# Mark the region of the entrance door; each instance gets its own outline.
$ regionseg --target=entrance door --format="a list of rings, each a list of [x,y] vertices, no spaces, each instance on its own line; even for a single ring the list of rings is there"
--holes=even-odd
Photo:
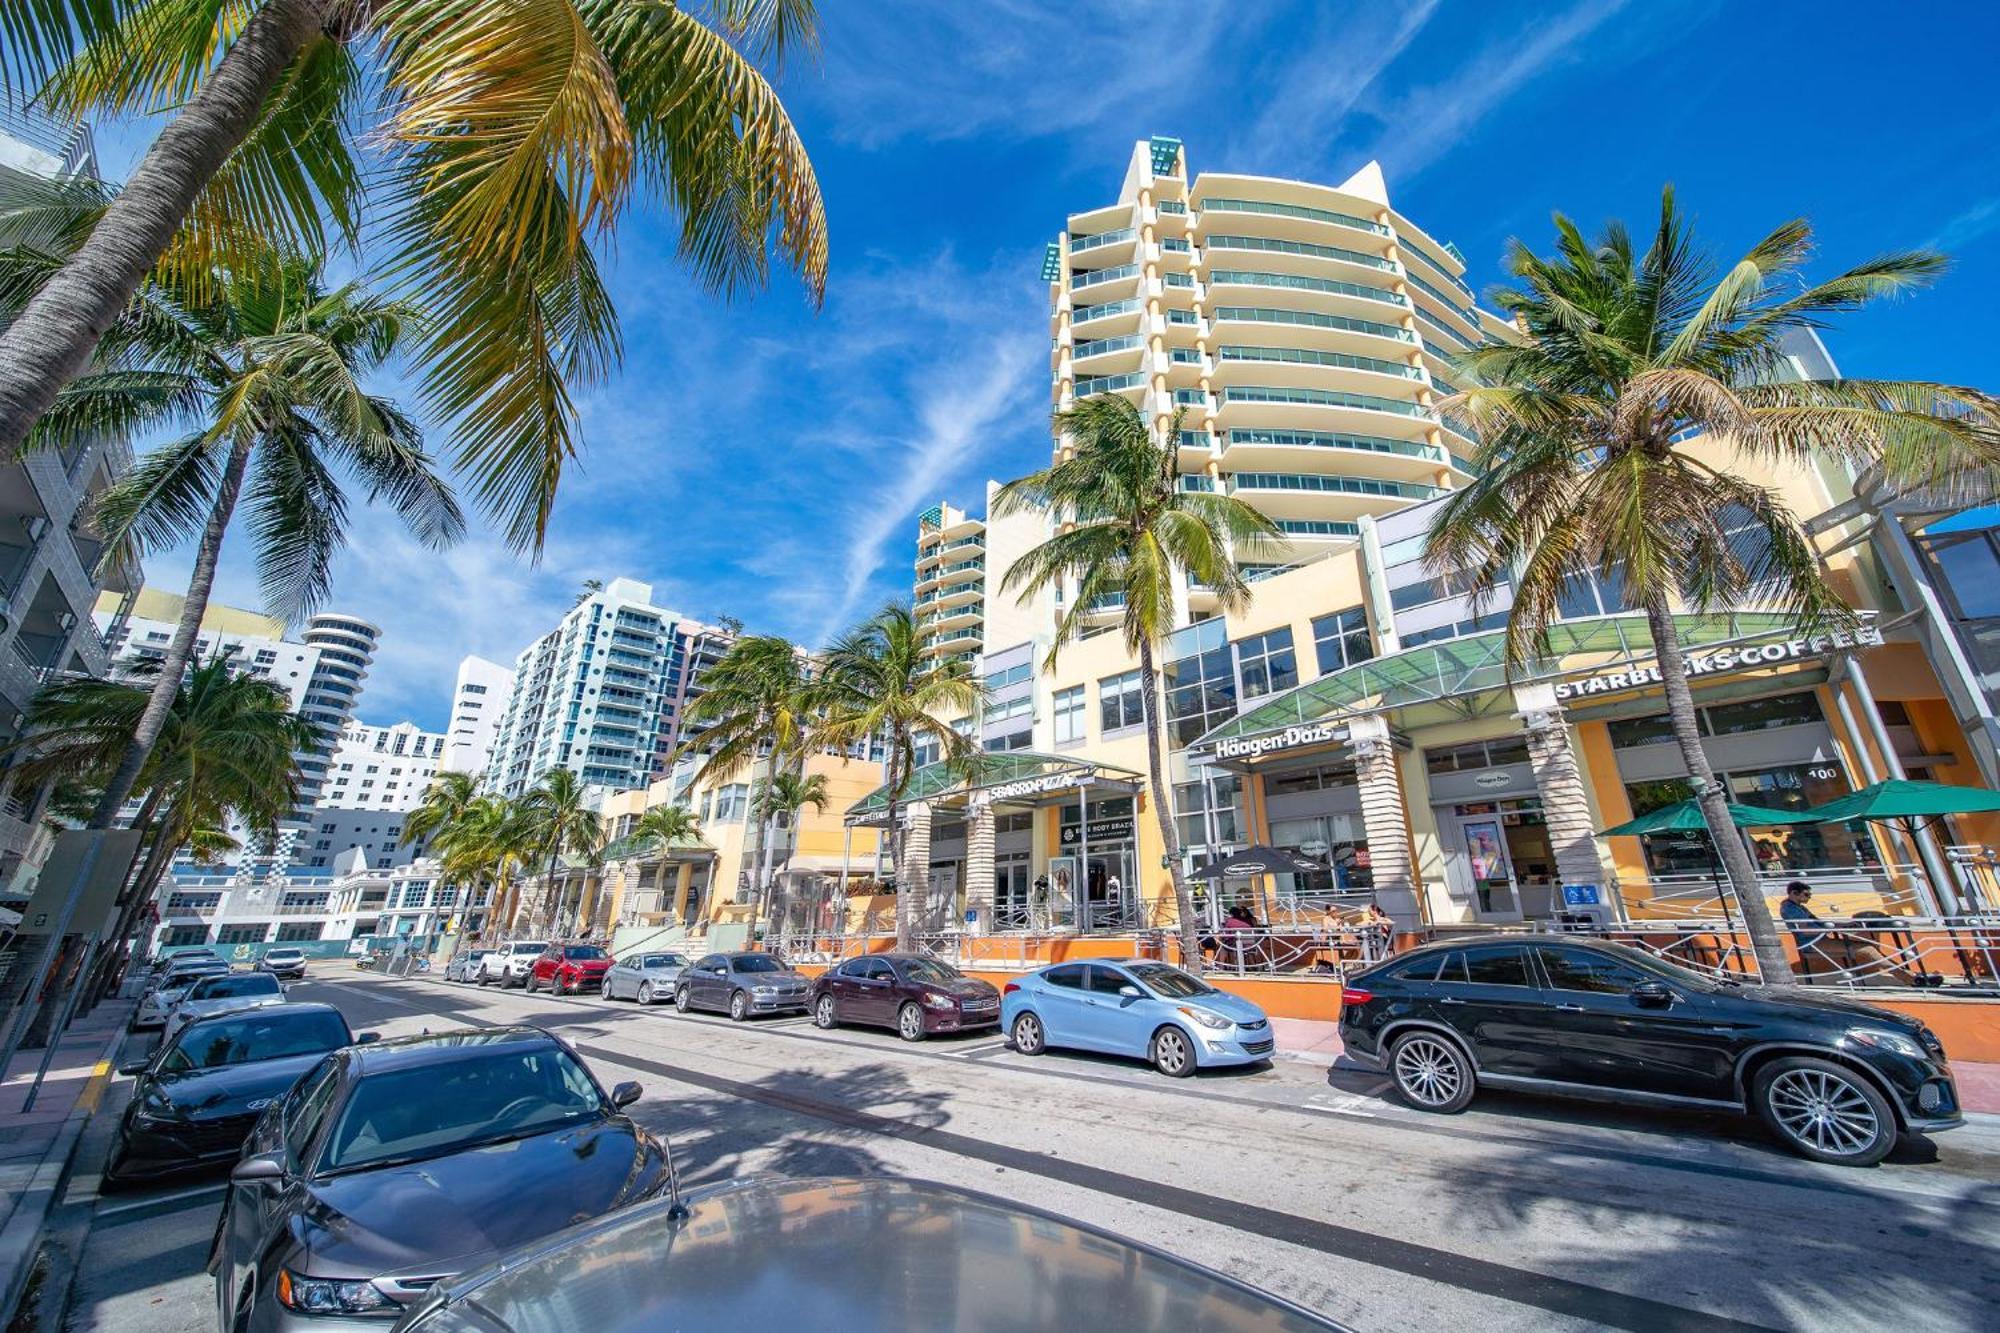
[[[1088,916],[1087,928],[1094,930],[1113,930],[1136,923],[1136,893],[1131,871],[1132,858],[1129,845],[1119,845],[1103,850],[1093,847],[1088,858],[1084,886]]]
[[[1004,931],[1028,929],[1030,921],[1031,868],[1027,854],[1016,854],[1013,858],[1000,860],[995,867],[994,914],[992,929]]]
[[[1490,921],[1520,921],[1522,917],[1501,816],[1497,812],[1464,817],[1458,823],[1478,918]]]

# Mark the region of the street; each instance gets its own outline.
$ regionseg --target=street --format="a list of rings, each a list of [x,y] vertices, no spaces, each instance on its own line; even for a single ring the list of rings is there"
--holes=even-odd
[[[1019,1057],[991,1033],[912,1045],[877,1030],[816,1031],[803,1016],[745,1023],[599,1000],[505,993],[425,979],[322,974],[294,986],[291,997],[339,1004],[355,1028],[391,1036],[463,1025],[534,1023],[563,1033],[606,1085],[631,1077],[646,1085],[634,1117],[672,1140],[685,1187],[747,1176],[888,1173],[927,1178],[1024,1201],[1155,1244],[1291,1298],[1359,1328],[1989,1328],[2000,1299],[2000,1123],[1991,1118],[1907,1147],[1872,1171],[1819,1166],[1787,1155],[1752,1121],[1487,1095],[1457,1118],[1426,1117],[1392,1102],[1380,1075],[1299,1062],[1170,1082],[1139,1066],[1073,1054]],[[202,1269],[224,1187],[213,1177],[95,1198],[95,1177],[130,1080],[121,1080],[86,1141],[65,1207],[82,1245],[66,1328],[77,1331],[213,1329],[211,1283]]]

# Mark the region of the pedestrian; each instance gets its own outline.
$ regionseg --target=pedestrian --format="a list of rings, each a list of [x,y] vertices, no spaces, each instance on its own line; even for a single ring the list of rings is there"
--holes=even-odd
[[[1396,929],[1394,919],[1375,901],[1371,901],[1365,909],[1362,924],[1363,939],[1371,961],[1388,957],[1393,953]]]

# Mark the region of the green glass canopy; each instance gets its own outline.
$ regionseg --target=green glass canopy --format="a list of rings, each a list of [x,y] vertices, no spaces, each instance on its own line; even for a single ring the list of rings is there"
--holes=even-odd
[[[1055,755],[1030,751],[980,752],[969,764],[940,761],[916,769],[899,798],[900,802],[923,801],[1029,779],[1047,777],[1071,771],[1120,780],[1136,780],[1140,775],[1135,771],[1103,765],[1080,756]],[[888,787],[886,783],[849,807],[845,817],[852,823],[887,810]]]
[[[1348,716],[1435,707],[1436,717],[1404,717],[1405,725],[1467,716],[1466,700],[1517,684],[1557,679],[1589,670],[1648,660],[1654,655],[1645,615],[1631,613],[1561,621],[1549,627],[1550,655],[1510,670],[1506,657],[1505,630],[1493,630],[1439,641],[1343,668],[1268,699],[1204,734],[1189,749],[1212,749],[1219,741],[1265,735],[1295,725],[1331,722]],[[1782,613],[1739,612],[1723,614],[1675,616],[1677,636],[1685,649],[1706,649],[1792,631],[1797,622]]]

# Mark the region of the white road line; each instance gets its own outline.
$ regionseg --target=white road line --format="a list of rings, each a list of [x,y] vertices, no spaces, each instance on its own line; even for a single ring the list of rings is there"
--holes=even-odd
[[[942,1051],[937,1053],[955,1059],[973,1059],[987,1053],[1006,1049],[1008,1043],[1004,1040],[992,1040],[972,1046]]]
[[[226,1188],[225,1182],[215,1182],[210,1184],[186,1189],[168,1194],[130,1201],[111,1206],[100,1206],[97,1211],[98,1217],[107,1217],[137,1210],[221,1192]]]

